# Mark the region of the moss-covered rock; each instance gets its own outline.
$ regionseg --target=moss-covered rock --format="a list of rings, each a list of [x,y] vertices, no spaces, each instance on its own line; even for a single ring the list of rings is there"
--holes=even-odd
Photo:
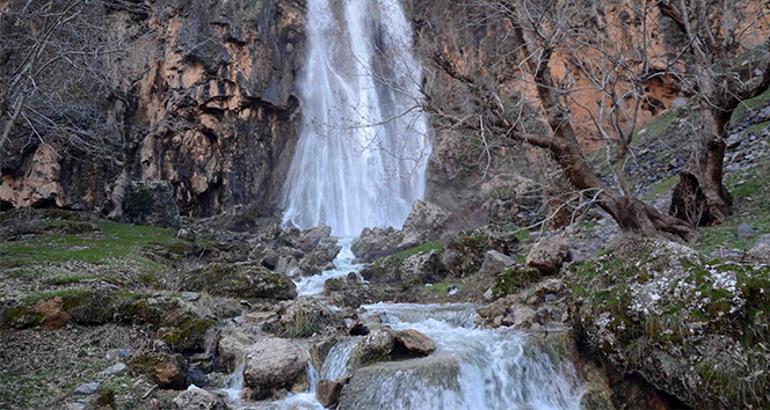
[[[169,354],[158,352],[143,352],[134,356],[127,363],[132,373],[136,375],[144,375],[149,377],[161,388],[179,389],[179,390],[187,388],[187,379],[186,375],[188,367],[187,361],[180,354]]]
[[[736,408],[761,408],[770,401],[770,348],[765,343],[770,337],[770,268],[704,260],[694,251],[680,244],[651,239],[626,238],[601,256],[571,267],[567,282],[572,294],[576,325],[589,347],[618,367],[640,374],[648,381],[693,407]]]
[[[255,299],[273,299],[282,300],[293,299],[297,296],[295,284],[284,275],[270,271],[258,265],[213,263],[204,268],[190,272],[184,276],[182,281],[184,290],[199,292],[207,292],[212,295],[238,298]]]

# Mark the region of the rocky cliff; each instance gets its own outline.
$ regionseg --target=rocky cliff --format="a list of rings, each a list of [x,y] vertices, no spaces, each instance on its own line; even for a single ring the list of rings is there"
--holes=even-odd
[[[7,207],[53,204],[70,208],[98,209],[109,194],[113,183],[125,168],[132,180],[165,180],[173,184],[177,204],[184,215],[199,216],[214,214],[235,204],[250,203],[268,211],[274,204],[290,162],[297,136],[298,120],[298,102],[294,95],[295,78],[301,66],[305,41],[303,3],[293,1],[196,1],[132,2],[96,2],[83,8],[87,22],[99,25],[102,34],[112,36],[117,47],[107,75],[108,96],[90,94],[79,96],[80,103],[97,112],[96,117],[113,125],[105,133],[117,134],[119,141],[103,156],[86,156],[69,144],[77,135],[41,135],[39,139],[29,137],[36,132],[21,123],[16,129],[1,167],[0,203]],[[4,63],[3,72],[8,72],[18,62],[11,58]],[[7,13],[3,31],[15,29]],[[5,13],[12,12],[17,4],[8,2]],[[90,123],[81,128],[94,130]]]

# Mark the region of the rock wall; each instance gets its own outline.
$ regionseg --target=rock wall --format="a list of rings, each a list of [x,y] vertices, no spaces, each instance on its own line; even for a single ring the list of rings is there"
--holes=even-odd
[[[127,97],[101,101],[85,95],[83,103],[100,113],[125,142],[105,158],[86,158],[68,149],[66,143],[39,144],[26,142],[30,130],[20,126],[9,151],[13,154],[1,164],[0,204],[15,207],[48,204],[83,209],[97,209],[104,203],[113,182],[125,166],[134,180],[164,180],[173,183],[177,205],[183,214],[200,217],[215,214],[236,204],[251,203],[267,212],[273,207],[289,165],[298,134],[299,112],[294,86],[304,55],[304,6],[302,1],[255,0],[193,0],[139,3],[134,7],[110,7],[106,4],[129,2],[95,2],[84,9],[90,19],[98,21],[125,46],[110,62],[110,85]]]

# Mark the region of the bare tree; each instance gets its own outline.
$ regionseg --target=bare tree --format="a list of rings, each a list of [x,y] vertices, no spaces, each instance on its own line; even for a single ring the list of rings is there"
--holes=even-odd
[[[689,165],[675,190],[671,213],[688,218],[698,224],[710,224],[719,223],[729,214],[733,199],[723,184],[723,164],[726,145],[725,139],[729,122],[734,111],[744,100],[759,95],[770,86],[770,64],[766,64],[758,81],[750,81],[752,72],[742,76],[734,62],[747,51],[747,38],[757,37],[757,22],[766,17],[764,7],[760,2],[738,2],[726,0],[709,1],[695,0],[662,0],[655,3],[662,14],[671,20],[686,40],[686,47],[683,51],[683,58],[687,67],[683,77],[683,83],[699,100],[701,136],[698,140]]]
[[[437,44],[432,57],[435,66],[464,88],[473,101],[478,121],[468,121],[469,116],[428,95],[427,108],[441,121],[447,121],[481,134],[501,136],[514,139],[548,151],[563,171],[564,176],[577,191],[591,199],[614,218],[622,230],[692,241],[696,235],[696,225],[690,220],[664,214],[637,198],[625,166],[631,152],[631,145],[644,120],[660,109],[660,102],[648,94],[646,86],[650,81],[666,76],[682,77],[685,68],[681,62],[690,45],[657,49],[652,39],[665,34],[657,24],[658,2],[632,2],[615,11],[623,17],[612,20],[592,7],[559,0],[532,2],[517,0],[465,0],[464,4],[470,16],[470,26],[492,26],[502,40],[492,66],[515,73],[515,86],[503,75],[483,70],[481,75],[458,66],[455,58],[447,53],[445,47]],[[604,145],[613,178],[602,178],[587,160],[577,130],[580,126],[582,134],[589,130],[589,139]],[[589,118],[590,127],[575,124],[577,113]],[[527,112],[532,112],[546,124],[545,129],[538,127]],[[512,92],[511,88],[523,88],[523,92]]]

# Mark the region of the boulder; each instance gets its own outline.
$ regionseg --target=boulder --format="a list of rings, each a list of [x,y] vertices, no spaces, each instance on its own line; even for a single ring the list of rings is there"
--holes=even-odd
[[[190,410],[225,410],[229,408],[226,404],[224,399],[208,391],[192,386],[178,395],[173,400],[174,406],[179,409]]]
[[[247,349],[256,341],[256,337],[251,334],[232,328],[228,328],[221,331],[219,340],[217,346],[218,361],[226,370],[230,372],[234,371],[238,363],[242,362],[245,357]]]
[[[214,263],[202,268],[189,272],[182,277],[182,284],[183,290],[197,292],[207,292],[212,295],[237,298],[258,299],[271,299],[284,300],[296,298],[296,285],[284,275],[270,271],[259,265],[247,264],[236,264]]]
[[[562,265],[569,258],[569,249],[566,240],[561,236],[551,236],[542,239],[537,242],[530,251],[526,261],[528,266],[538,269],[545,274],[552,275],[558,273]]]
[[[407,330],[396,332],[394,336],[394,347],[396,355],[401,355],[413,357],[421,357],[430,355],[431,353],[435,351],[436,347],[432,339],[414,329],[407,329]]]
[[[399,247],[410,247],[425,242],[439,238],[444,226],[449,218],[449,213],[437,205],[425,201],[419,200],[414,203],[411,211],[403,225],[403,237]]]
[[[392,409],[406,409],[459,408],[461,403],[454,403],[454,406],[447,402],[448,398],[440,394],[428,395],[396,394],[399,392],[405,392],[414,391],[417,383],[422,391],[442,391],[453,392],[460,396],[459,373],[461,368],[455,358],[444,356],[432,356],[414,360],[380,363],[361,368],[354,371],[350,380],[343,388],[338,408],[343,409],[367,409],[371,408]],[[382,386],[389,386],[384,390]]]
[[[400,331],[396,331],[390,328],[375,329],[359,341],[354,349],[353,356],[359,366],[381,361],[385,361],[428,356],[435,350],[435,344],[430,338],[415,330],[411,329]]]
[[[485,255],[483,262],[479,271],[479,275],[485,277],[492,277],[503,271],[514,264],[515,262],[511,257],[494,250],[488,250]]]
[[[178,354],[173,355],[159,352],[144,352],[136,355],[127,363],[132,373],[147,375],[160,387],[166,389],[184,389],[188,385],[186,376],[188,365],[184,357]]]
[[[754,230],[752,226],[748,224],[744,223],[743,223],[739,225],[738,226],[736,230],[736,235],[738,239],[746,239],[750,238],[755,235],[754,234]]]
[[[378,258],[392,254],[398,250],[403,238],[403,233],[391,227],[387,228],[365,228],[359,237],[352,242],[351,249],[355,256],[362,261],[370,262]]]
[[[344,278],[335,278],[327,280],[324,285],[324,294],[334,305],[356,308],[364,304],[367,298],[367,291],[363,283],[360,282],[357,277],[346,277]]]
[[[758,261],[766,263],[770,263],[770,234],[766,234],[759,238],[755,245],[749,250],[748,255],[751,258]]]
[[[316,391],[316,398],[321,404],[323,406],[327,408],[334,407],[338,402],[344,385],[350,380],[346,378],[345,379],[331,380],[321,380],[318,384]]]
[[[138,224],[178,228],[180,224],[180,215],[176,203],[174,187],[169,181],[132,181],[126,194],[123,205],[123,216],[126,222]]]
[[[399,267],[400,277],[403,287],[407,288],[433,282],[440,281],[444,276],[444,270],[441,264],[439,253],[435,250],[427,251],[429,252],[413,255],[406,258]]]
[[[658,239],[627,237],[607,250],[601,255],[582,263],[570,266],[566,281],[571,292],[573,321],[587,347],[615,366],[640,375],[651,384],[675,397],[691,408],[762,408],[770,399],[767,359],[770,351],[766,343],[770,321],[766,310],[770,303],[770,267],[719,261],[706,261],[698,253],[682,244]]]
[[[244,370],[244,379],[246,386],[252,389],[252,398],[260,400],[270,398],[278,389],[290,389],[295,385],[304,381],[309,359],[308,353],[298,344],[286,339],[271,337],[264,337],[248,348],[246,355],[246,362]]]
[[[274,318],[263,323],[263,330],[282,337],[291,338],[303,338],[323,334],[335,334],[340,329],[345,329],[345,324],[339,313],[328,305],[314,298],[304,298],[294,301],[285,301],[274,307],[273,311],[275,314]]]

